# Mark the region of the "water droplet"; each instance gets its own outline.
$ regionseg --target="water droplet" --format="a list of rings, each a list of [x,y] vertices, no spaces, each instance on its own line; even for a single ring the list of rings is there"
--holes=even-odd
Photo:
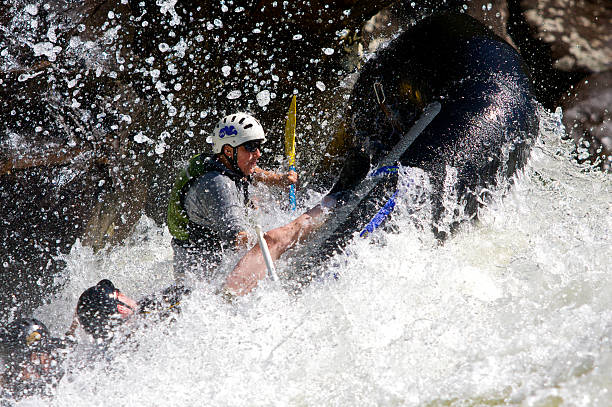
[[[270,102],[270,92],[267,90],[263,90],[257,94],[256,98],[259,106],[264,107],[262,106],[267,106]]]
[[[134,141],[138,143],[144,143],[149,141],[150,140],[147,136],[143,135],[145,134],[141,131],[134,136]]]
[[[38,13],[38,6],[34,4],[30,4],[32,5],[28,5],[25,7],[25,11],[29,14],[33,16],[36,16]]]
[[[230,91],[227,95],[227,99],[233,100],[236,99],[240,98],[242,96],[242,92],[239,90],[232,90],[234,91]]]

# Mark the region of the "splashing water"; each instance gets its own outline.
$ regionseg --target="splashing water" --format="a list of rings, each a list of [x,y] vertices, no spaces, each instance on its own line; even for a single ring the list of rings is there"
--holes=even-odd
[[[400,233],[383,233],[384,245],[361,239],[351,243],[347,254],[339,255],[329,263],[342,277],[313,284],[297,299],[268,282],[235,305],[227,304],[201,284],[183,304],[183,312],[174,321],[138,327],[126,343],[110,349],[108,361],[98,361],[65,374],[52,400],[25,399],[20,405],[113,405],[252,405],[443,405],[612,406],[612,343],[611,217],[612,187],[611,176],[579,165],[571,160],[571,143],[563,141],[559,113],[541,112],[541,135],[525,170],[517,176],[511,190],[482,209],[479,222],[467,225],[442,246],[399,216]],[[69,254],[61,292],[36,314],[58,335],[67,329],[80,291],[106,277],[135,299],[172,283],[170,234],[143,218],[129,243],[104,254],[96,254],[77,243]],[[279,212],[266,214],[268,227],[290,218]],[[80,345],[70,357],[73,361],[84,357],[86,350]]]

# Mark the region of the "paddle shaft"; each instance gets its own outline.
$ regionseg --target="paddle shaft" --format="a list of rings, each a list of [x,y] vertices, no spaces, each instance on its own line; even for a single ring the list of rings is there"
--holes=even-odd
[[[322,244],[349,215],[359,204],[361,201],[385,177],[372,177],[368,176],[363,179],[354,190],[351,198],[341,206],[334,210],[334,216],[321,228],[317,234],[317,238],[311,244],[311,246],[317,246]],[[378,168],[383,167],[396,165],[400,158],[410,146],[436,116],[440,112],[441,106],[439,102],[433,102],[426,106],[421,115],[409,130],[383,159],[378,164]]]
[[[295,146],[296,114],[296,95],[293,95],[287,115],[285,131],[285,151],[288,161],[290,170],[295,171]],[[296,203],[296,194],[295,185],[290,185],[289,196],[290,210],[295,211],[297,206]]]
[[[278,281],[278,276],[275,269],[273,261],[270,254],[268,246],[263,233],[262,229],[260,225],[256,225],[256,231],[259,243],[262,253],[268,272],[268,274],[273,281]]]

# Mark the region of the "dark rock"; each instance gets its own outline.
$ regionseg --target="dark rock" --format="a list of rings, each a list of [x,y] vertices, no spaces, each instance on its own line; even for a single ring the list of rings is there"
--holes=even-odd
[[[443,12],[455,12],[466,13],[478,20],[507,42],[514,46],[513,41],[507,30],[509,11],[507,1],[477,0],[464,1],[454,0],[447,1],[411,2],[405,1],[395,3],[388,8],[383,10],[369,20],[364,26],[363,39],[367,49],[374,51],[378,41],[382,38],[387,40],[397,33],[398,28],[405,29],[414,24],[421,18],[430,15]]]
[[[575,71],[594,73],[606,71],[612,69],[612,3],[608,0],[523,0],[521,3],[526,21],[535,30],[537,38],[550,46],[551,54],[554,68],[568,72]]]
[[[106,0],[86,0],[77,2],[65,0],[54,1],[32,0],[7,0],[0,8],[0,24],[3,28],[0,32],[0,48],[2,52],[0,56],[0,69],[4,71],[23,72],[29,72],[38,65],[56,61],[60,54],[64,52],[72,34],[88,15],[95,13]]]
[[[508,32],[508,21],[510,12],[508,6],[507,1],[477,0],[473,0],[466,3],[464,10],[468,14],[484,24],[497,35],[505,40],[509,44],[516,48],[513,40]]]
[[[533,85],[535,94],[539,102],[546,108],[554,111],[560,97],[574,83],[584,76],[584,72],[569,72],[560,70],[554,67],[554,59],[552,55],[550,44],[548,44],[541,39],[535,27],[529,24],[525,16],[525,11],[521,6],[520,0],[508,0],[509,15],[508,22],[508,31],[525,62]]]
[[[520,9],[514,4],[514,24],[510,28],[519,38],[519,47],[531,67],[531,72],[541,100],[545,107],[552,110],[559,104],[563,105],[564,119],[568,133],[576,142],[580,152],[576,155],[580,161],[600,162],[600,168],[609,169],[609,137],[610,81],[608,72],[612,71],[612,2],[603,0],[583,0],[579,1],[561,0],[521,0]]]
[[[42,166],[19,170],[0,176],[0,260],[1,277],[0,282],[0,320],[5,320],[10,316],[28,314],[42,303],[54,284],[54,277],[65,265],[60,256],[69,252],[77,238],[82,235],[98,196],[111,184],[104,168],[83,157],[71,160],[70,165],[56,166]]]
[[[612,72],[605,72],[591,75],[577,85],[562,99],[561,104],[563,112],[563,122],[566,128],[567,136],[574,140],[580,152],[578,156],[579,161],[591,160],[595,162],[599,161],[600,167],[609,172],[612,168]]]

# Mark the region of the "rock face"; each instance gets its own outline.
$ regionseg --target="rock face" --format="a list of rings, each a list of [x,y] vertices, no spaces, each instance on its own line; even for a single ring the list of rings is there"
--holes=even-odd
[[[568,137],[572,138],[579,147],[578,161],[584,161],[588,160],[593,161],[606,171],[612,171],[612,71],[590,75],[582,81],[562,100],[563,120]]]
[[[465,4],[467,5],[466,13],[478,20],[509,44],[516,48],[513,40],[508,31],[508,21],[510,14],[507,1],[474,0]]]
[[[76,239],[82,236],[93,208],[109,179],[103,166],[91,165],[84,158],[81,162],[83,170],[67,167],[37,167],[13,172],[0,177],[0,253],[0,269],[2,274],[0,304],[2,308],[1,316],[5,317],[26,314],[43,300],[42,295],[53,282],[54,275],[65,265],[58,257],[61,253],[68,253]]]
[[[521,12],[532,34],[531,41],[540,41],[540,52],[547,55],[550,67],[541,67],[539,72],[534,69],[534,77],[539,78],[547,76],[558,80],[557,91],[550,93],[547,107],[562,106],[564,111],[564,122],[567,127],[567,131],[576,142],[577,154],[580,160],[594,162],[606,171],[610,170],[610,99],[612,92],[609,76],[612,71],[612,3],[604,0],[584,0],[580,1],[560,0],[523,0]]]
[[[579,1],[561,0],[525,0],[521,2],[524,11],[525,20],[536,30],[538,38],[550,46],[551,54],[554,68],[565,71],[578,71],[591,73],[609,71],[612,67],[612,5],[609,1],[601,0],[583,0]]]

